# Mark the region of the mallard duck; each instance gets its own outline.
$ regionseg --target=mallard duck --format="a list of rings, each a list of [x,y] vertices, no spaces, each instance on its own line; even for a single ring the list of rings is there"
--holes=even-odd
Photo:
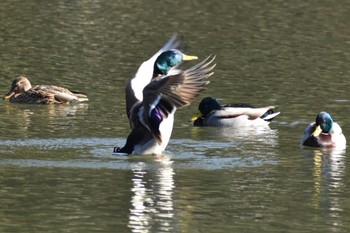
[[[128,118],[130,117],[130,111],[134,104],[138,102],[143,100],[143,94],[142,92],[146,85],[150,83],[152,79],[153,79],[159,76],[167,75],[171,69],[176,74],[176,69],[171,68],[178,66],[182,61],[186,61],[198,59],[198,57],[194,56],[186,55],[176,48],[180,45],[181,41],[177,35],[174,35],[162,48],[149,59],[142,63],[135,75],[128,83],[126,87],[125,97],[126,101],[126,110]]]
[[[13,80],[11,88],[8,93],[4,97],[4,99],[8,99],[12,103],[38,104],[67,103],[74,103],[78,102],[87,101],[88,99],[86,95],[81,93],[72,92],[65,88],[49,85],[42,85],[32,86],[29,80],[26,77],[20,76]]]
[[[346,139],[342,132],[342,130],[338,123],[334,122],[332,118],[329,113],[323,111],[319,113],[316,117],[316,121],[308,125],[305,129],[304,134],[300,143],[304,146],[319,147],[334,148],[332,147],[342,148],[346,148]]]
[[[196,65],[184,71],[180,71],[176,74],[166,75],[155,78],[143,89],[143,100],[134,105],[130,112],[130,117],[132,125],[132,130],[127,139],[125,146],[121,148],[115,147],[113,152],[119,154],[162,154],[168,143],[172,132],[174,119],[174,114],[177,108],[181,108],[190,104],[200,93],[210,81],[206,80],[213,74],[212,70],[216,66],[211,64],[216,57],[209,56],[204,60]]]
[[[265,126],[269,124],[280,112],[273,112],[274,106],[270,106],[266,107],[256,108],[251,105],[247,104],[241,104],[221,105],[216,98],[209,97],[205,97],[200,103],[198,108],[199,112],[196,116],[195,115],[192,119],[194,126],[201,126],[224,127],[230,127],[253,126]]]

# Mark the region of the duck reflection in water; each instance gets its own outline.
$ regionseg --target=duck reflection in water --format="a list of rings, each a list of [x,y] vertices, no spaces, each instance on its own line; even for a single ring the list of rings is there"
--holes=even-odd
[[[272,129],[267,125],[264,126],[256,127],[218,127],[214,128],[210,127],[192,127],[191,131],[192,135],[192,139],[197,140],[208,140],[206,139],[221,140],[234,141],[238,143],[250,143],[256,145],[260,144],[265,145],[278,146],[278,129]]]
[[[327,148],[323,148],[321,149],[316,149],[312,150],[308,149],[303,151],[306,158],[311,158],[310,162],[312,162],[312,174],[314,183],[313,188],[313,194],[312,199],[313,205],[315,209],[322,209],[327,208],[326,213],[330,215],[328,219],[330,220],[335,227],[343,225],[341,221],[341,215],[343,211],[343,204],[340,195],[342,192],[344,186],[343,177],[345,177],[346,164],[345,159],[345,149]]]
[[[174,170],[172,166],[172,162],[168,157],[160,156],[154,165],[148,162],[136,162],[132,169],[133,173],[132,181],[133,185],[131,190],[133,194],[131,201],[131,206],[128,226],[131,230],[131,232],[174,232],[174,222],[173,192],[174,186]],[[157,168],[153,169],[153,165]]]
[[[9,134],[13,135],[18,131],[22,137],[26,138],[33,133],[37,132],[42,134],[45,130],[50,131],[54,131],[58,129],[57,126],[62,126],[63,128],[70,127],[70,125],[74,123],[75,120],[85,114],[88,109],[88,103],[79,103],[81,104],[67,105],[29,105],[19,105],[5,104],[3,107],[5,115],[7,115],[3,121],[6,125],[6,129],[10,130]],[[44,127],[38,127],[36,122],[41,122],[39,123],[46,126]],[[62,117],[64,117],[65,121],[62,121]],[[17,123],[21,121],[21,124]]]

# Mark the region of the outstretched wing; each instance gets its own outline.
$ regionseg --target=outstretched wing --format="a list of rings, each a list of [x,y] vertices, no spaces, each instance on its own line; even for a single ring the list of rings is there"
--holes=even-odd
[[[128,83],[126,89],[126,111],[129,118],[130,110],[134,104],[138,101],[142,101],[143,97],[142,92],[145,86],[151,81],[153,74],[154,64],[158,56],[165,51],[172,49],[179,48],[181,41],[180,37],[175,33],[168,42],[156,53],[149,59],[141,64],[138,70],[135,75]]]
[[[142,122],[153,134],[160,142],[160,137],[159,126],[163,119],[165,118],[177,108],[181,108],[190,104],[200,93],[205,87],[209,83],[208,78],[213,74],[212,70],[216,65],[211,63],[215,60],[215,56],[208,56],[205,60],[190,68],[177,74],[164,76],[153,80],[143,89],[143,118],[144,122]]]

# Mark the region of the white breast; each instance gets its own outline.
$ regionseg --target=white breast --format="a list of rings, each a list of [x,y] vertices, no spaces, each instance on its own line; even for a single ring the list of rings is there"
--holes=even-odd
[[[157,154],[159,155],[163,153],[167,146],[169,142],[172,133],[174,121],[174,116],[176,109],[175,107],[173,111],[167,118],[162,121],[159,127],[160,133],[161,133],[162,143],[158,144],[156,140],[154,139],[149,140],[148,142],[142,145],[136,145],[132,154],[140,154],[138,155],[147,154]]]

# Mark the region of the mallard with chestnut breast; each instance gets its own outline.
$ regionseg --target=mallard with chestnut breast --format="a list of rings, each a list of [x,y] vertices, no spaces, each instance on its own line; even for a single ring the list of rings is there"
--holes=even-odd
[[[72,103],[76,103],[88,100],[87,96],[82,93],[69,91],[68,89],[61,87],[50,85],[40,85],[32,86],[29,80],[26,77],[20,76],[13,80],[12,85],[8,93],[4,97],[4,99],[8,99],[12,103],[35,104],[53,104]]]
[[[177,109],[189,105],[200,93],[205,87],[209,83],[208,79],[213,73],[212,71],[215,65],[211,65],[215,57],[209,56],[205,60],[190,68],[175,74],[161,76],[153,79],[143,90],[143,100],[135,103],[130,112],[130,117],[132,126],[132,130],[128,137],[125,145],[121,148],[115,147],[113,152],[116,154],[162,154],[169,142],[173,127],[174,118],[174,114]]]
[[[195,126],[227,127],[266,126],[278,115],[281,113],[279,112],[273,112],[274,106],[270,106],[257,108],[251,105],[247,104],[239,104],[221,105],[218,100],[212,97],[205,97],[200,103],[198,109],[199,113],[192,118],[193,124]]]
[[[143,100],[143,90],[151,81],[153,79],[159,76],[170,74],[172,72],[176,73],[177,71],[175,67],[179,65],[183,61],[188,61],[198,59],[198,57],[194,56],[187,55],[181,52],[178,48],[180,46],[181,42],[180,38],[175,34],[162,48],[149,59],[142,63],[135,75],[128,83],[126,87],[125,97],[126,101],[126,110],[128,118],[130,117],[130,111],[134,104],[138,102]]]
[[[334,122],[330,114],[323,111],[318,114],[315,121],[307,126],[304,131],[304,134],[300,143],[304,146],[318,147],[333,148],[346,148],[346,139],[343,133],[341,128],[338,123]]]

